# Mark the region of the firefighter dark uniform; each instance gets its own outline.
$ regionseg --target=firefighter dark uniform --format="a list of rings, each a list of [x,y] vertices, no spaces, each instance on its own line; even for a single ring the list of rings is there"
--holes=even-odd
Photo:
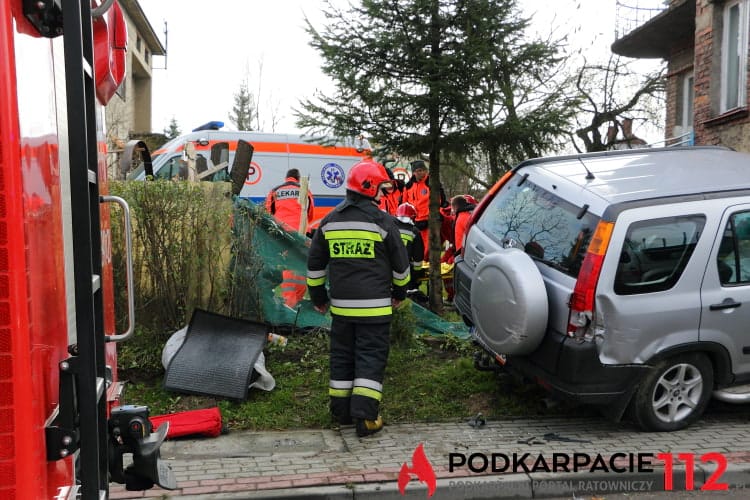
[[[300,188],[300,172],[296,169],[289,169],[284,183],[273,188],[269,193],[266,199],[266,208],[279,222],[286,231],[298,231],[300,226],[302,208],[299,202]],[[286,268],[282,273],[281,294],[286,306],[293,308],[303,299],[306,288],[305,277],[300,275]],[[312,194],[308,191],[307,221],[308,225],[312,222],[314,206]]]
[[[410,290],[418,289],[419,283],[419,277],[422,273],[422,269],[424,256],[424,249],[423,242],[420,231],[416,227],[413,222],[416,215],[416,211],[412,205],[408,203],[403,203],[396,209],[396,223],[400,233],[401,239],[406,247],[411,266],[411,279],[408,288]]]
[[[309,252],[307,282],[311,299],[319,311],[323,311],[329,302],[332,319],[330,349],[330,381],[329,392],[331,413],[343,425],[356,418],[358,436],[373,434],[382,428],[382,420],[379,416],[379,406],[382,395],[382,385],[389,349],[389,331],[393,304],[405,299],[410,276],[409,260],[394,218],[377,207],[381,186],[390,181],[383,166],[372,160],[363,160],[352,168],[347,179],[347,198],[323,219],[312,240]],[[325,286],[327,278],[330,288],[330,298]]]

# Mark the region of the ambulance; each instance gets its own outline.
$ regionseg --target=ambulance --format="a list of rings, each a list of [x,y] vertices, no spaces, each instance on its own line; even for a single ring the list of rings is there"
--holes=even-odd
[[[142,164],[129,175],[128,179],[143,180],[149,174],[158,179],[186,179],[188,160],[195,160],[196,179],[218,181],[231,180],[231,171],[238,168],[248,171],[238,196],[262,204],[270,190],[284,182],[286,171],[292,168],[298,169],[303,177],[309,177],[309,187],[314,199],[313,225],[345,198],[345,182],[350,168],[362,159],[371,155],[371,147],[366,139],[360,138],[347,140],[328,145],[300,135],[243,131],[199,130],[175,138],[153,152],[151,160],[151,173],[147,172],[148,167]]]

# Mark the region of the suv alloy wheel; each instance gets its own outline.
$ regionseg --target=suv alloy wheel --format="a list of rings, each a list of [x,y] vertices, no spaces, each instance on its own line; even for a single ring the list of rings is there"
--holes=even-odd
[[[693,353],[671,357],[659,362],[640,384],[632,403],[635,420],[644,430],[659,431],[672,431],[685,428],[701,416],[710,398],[713,385],[713,371],[711,363],[705,355],[700,353]]]

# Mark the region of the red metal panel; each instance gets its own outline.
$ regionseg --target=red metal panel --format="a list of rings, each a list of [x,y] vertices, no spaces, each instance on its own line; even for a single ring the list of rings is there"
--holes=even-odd
[[[26,35],[29,31],[20,12],[20,1],[0,3],[0,71],[5,83],[0,89],[0,393],[0,494],[1,498],[53,498],[58,492],[58,487],[73,484],[72,459],[47,463],[44,435],[45,422],[58,404],[58,362],[66,356],[67,334],[60,185],[55,94],[51,41]]]
[[[23,448],[23,438],[20,434],[30,435],[30,425],[23,422],[30,422],[31,402],[21,386],[14,382],[21,377],[30,378],[28,358],[29,337],[20,332],[27,332],[27,319],[24,311],[17,311],[17,296],[25,297],[25,282],[23,245],[14,244],[24,240],[21,213],[19,157],[17,134],[18,128],[15,90],[12,16],[10,4],[3,2],[0,6],[0,73],[5,74],[6,84],[0,87],[0,278],[3,284],[0,288],[0,384],[11,389],[6,398],[0,402],[0,439],[7,447],[0,457],[0,496],[7,498],[17,498],[20,491],[17,485],[26,478],[20,464],[29,454]]]

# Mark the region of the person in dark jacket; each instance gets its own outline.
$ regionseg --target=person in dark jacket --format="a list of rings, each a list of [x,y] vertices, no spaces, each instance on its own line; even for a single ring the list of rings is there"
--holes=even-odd
[[[326,216],[313,236],[308,256],[307,286],[316,311],[324,313],[330,308],[332,318],[330,348],[330,411],[340,424],[356,423],[356,431],[360,438],[382,430],[383,422],[379,414],[383,378],[389,351],[389,333],[392,311],[405,299],[407,286],[410,280],[409,259],[394,218],[378,208],[380,198],[391,182],[383,166],[369,158],[353,166],[347,178],[347,198]],[[330,297],[325,285],[327,278],[330,286]]]
[[[403,203],[398,206],[395,214],[402,241],[407,249],[411,265],[411,280],[407,291],[418,290],[419,280],[422,274],[424,251],[423,242],[420,232],[416,227],[414,223],[416,216],[416,209],[409,203]]]

